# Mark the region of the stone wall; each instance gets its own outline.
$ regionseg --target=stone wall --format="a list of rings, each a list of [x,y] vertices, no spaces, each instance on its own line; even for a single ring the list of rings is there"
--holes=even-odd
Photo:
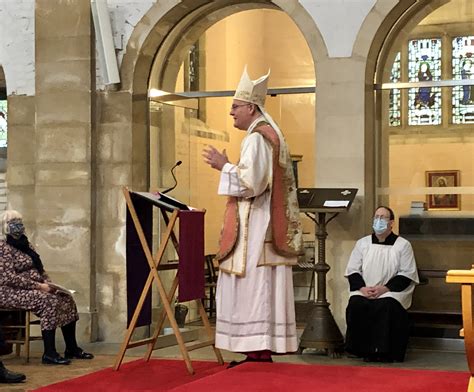
[[[148,134],[146,94],[148,79],[156,52],[168,35],[178,37],[186,33],[193,21],[203,17],[209,7],[225,9],[222,14],[235,12],[242,3],[235,0],[224,1],[184,0],[136,1],[108,0],[121,70],[122,84],[118,91],[96,91],[96,70],[101,67],[95,61],[89,0],[0,0],[0,17],[12,23],[4,23],[0,36],[0,64],[4,67],[9,101],[9,129],[8,178],[10,206],[23,212],[29,231],[53,278],[78,291],[77,299],[81,320],[79,331],[82,338],[120,342],[125,329],[125,208],[120,186],[128,185],[137,190],[146,190],[148,178]],[[368,205],[366,177],[375,169],[367,165],[365,118],[366,87],[373,81],[365,74],[368,61],[373,61],[368,52],[379,28],[396,1],[357,0],[361,11],[353,15],[338,7],[348,2],[341,0],[295,1],[277,0],[273,1],[255,1],[255,6],[279,6],[293,19],[305,37],[315,62],[318,85],[316,138],[319,146],[315,149],[318,186],[353,186],[360,189],[360,195],[352,211],[329,226],[328,263],[333,267],[328,276],[331,307],[340,326],[344,327],[344,312],[346,287],[342,272],[354,241],[364,233],[366,217],[372,212]],[[332,30],[318,28],[318,16],[323,10],[327,20],[337,20],[342,14],[352,28]],[[346,111],[336,111],[335,107],[346,107]],[[197,5],[207,5],[198,11]]]

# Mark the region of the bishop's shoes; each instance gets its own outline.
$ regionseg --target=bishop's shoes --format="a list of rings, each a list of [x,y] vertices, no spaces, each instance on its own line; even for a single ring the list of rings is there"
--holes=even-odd
[[[247,356],[244,360],[238,361],[231,361],[227,367],[227,369],[229,369],[242,364],[249,362],[260,362],[273,363],[273,361],[271,357],[267,358],[254,358]]]

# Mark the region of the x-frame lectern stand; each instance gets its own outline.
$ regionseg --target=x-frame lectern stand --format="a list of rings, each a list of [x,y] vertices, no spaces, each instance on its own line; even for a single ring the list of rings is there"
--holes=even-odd
[[[354,188],[298,188],[298,200],[301,213],[305,213],[316,225],[316,235],[318,247],[317,262],[314,267],[317,274],[317,300],[312,304],[312,308],[307,317],[305,329],[302,334],[298,351],[302,353],[306,347],[324,350],[328,355],[337,356],[343,351],[344,339],[331,313],[326,296],[326,275],[330,268],[326,261],[326,253],[325,242],[328,235],[326,228],[329,222],[333,220],[339,213],[348,211],[358,190]],[[333,214],[328,218],[325,214]]]
[[[149,361],[165,321],[168,318],[187,368],[190,374],[195,374],[188,352],[197,349],[209,346],[213,347],[218,363],[223,365],[224,361],[220,352],[214,345],[215,338],[200,298],[194,300],[196,304],[209,340],[189,344],[185,344],[172,310],[171,304],[178,286],[178,274],[176,274],[170,289],[167,294],[157,270],[164,269],[160,264],[170,238],[178,253],[178,241],[174,232],[174,228],[179,216],[179,208],[159,207],[163,218],[167,226],[162,240],[154,258],[148,244],[128,188],[124,187],[123,192],[127,205],[150,269],[149,273],[131,320],[114,366],[114,370],[119,370],[127,349],[144,345],[148,346],[144,359]],[[152,337],[131,342],[131,339],[147,296],[154,282],[156,282],[160,298],[164,308],[158,318],[155,330]],[[171,216],[167,214],[172,211]]]

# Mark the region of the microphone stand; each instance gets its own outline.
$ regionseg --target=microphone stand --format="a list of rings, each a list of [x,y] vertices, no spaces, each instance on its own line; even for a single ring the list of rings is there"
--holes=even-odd
[[[173,177],[174,181],[174,185],[171,187],[159,193],[164,194],[165,194],[171,191],[176,188],[177,184],[177,180],[174,173],[174,169],[178,166],[182,164],[182,161],[180,160],[175,163],[175,164],[171,169],[171,173]]]

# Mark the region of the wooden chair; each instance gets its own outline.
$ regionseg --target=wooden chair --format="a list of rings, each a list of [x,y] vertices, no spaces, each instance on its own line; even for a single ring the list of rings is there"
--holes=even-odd
[[[215,294],[217,283],[217,271],[215,267],[214,262],[215,254],[209,254],[205,256],[205,266],[206,278],[205,286],[207,293],[207,297],[202,300],[205,301],[205,309],[208,314],[210,319],[214,317],[216,310],[215,298]]]
[[[447,272],[446,281],[448,283],[456,283],[461,284],[462,315],[463,319],[463,327],[460,331],[460,336],[464,337],[467,360],[471,375],[467,392],[474,392],[474,329],[473,316],[474,306],[473,301],[474,269],[474,265],[472,265],[471,270],[450,270]]]
[[[30,352],[30,342],[36,340],[42,340],[42,336],[32,335],[31,328],[34,325],[39,325],[40,321],[39,319],[32,319],[32,313],[28,311],[16,309],[0,309],[0,312],[9,312],[13,316],[11,321],[2,322],[2,328],[6,336],[6,343],[14,344],[16,349],[16,355],[19,356],[21,351],[21,345],[25,346],[24,347],[26,362],[29,362]]]

